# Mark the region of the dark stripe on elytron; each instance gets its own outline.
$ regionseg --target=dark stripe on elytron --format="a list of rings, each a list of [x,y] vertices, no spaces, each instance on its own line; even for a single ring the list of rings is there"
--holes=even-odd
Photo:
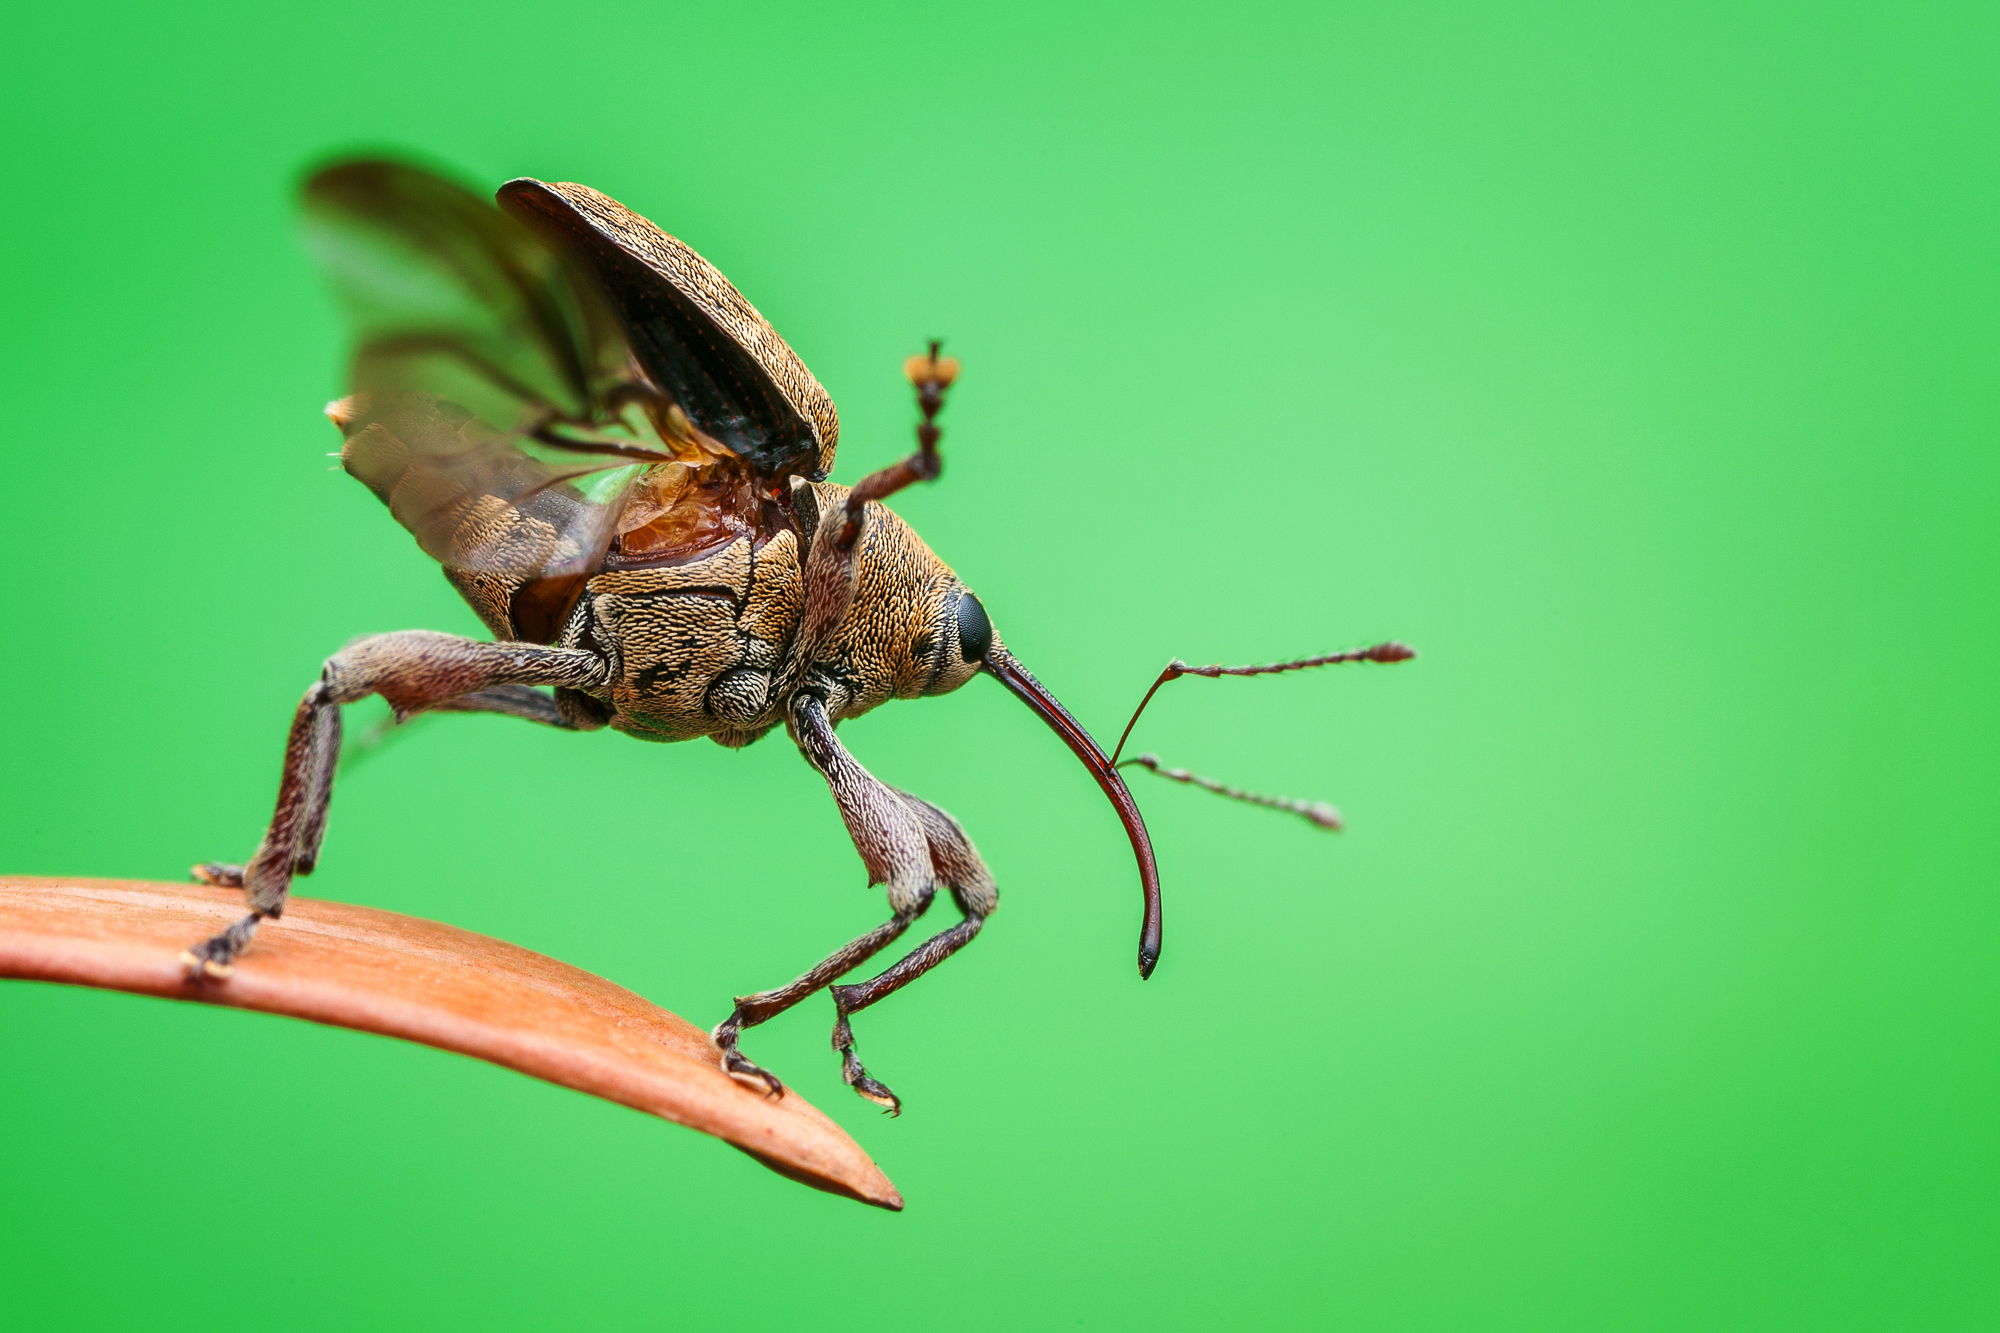
[[[651,378],[678,401],[691,422],[747,461],[764,477],[816,471],[818,444],[811,428],[749,353],[655,270],[579,217],[577,230],[564,233],[594,271],[625,332],[632,351]]]

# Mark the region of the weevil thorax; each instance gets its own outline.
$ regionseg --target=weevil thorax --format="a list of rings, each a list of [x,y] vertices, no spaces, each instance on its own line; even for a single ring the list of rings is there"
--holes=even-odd
[[[827,691],[829,712],[836,718],[856,716],[888,700],[946,694],[976,676],[991,641],[991,627],[979,600],[906,522],[882,504],[870,502],[858,554],[852,600],[822,649],[814,654],[813,676],[817,687]],[[838,522],[849,488],[830,483],[802,484],[797,497],[802,518],[816,528],[820,514]]]

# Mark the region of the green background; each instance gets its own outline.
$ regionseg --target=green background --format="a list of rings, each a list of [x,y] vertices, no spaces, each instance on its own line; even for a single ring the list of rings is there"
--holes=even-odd
[[[899,360],[938,333],[967,365],[945,418],[946,477],[896,505],[980,593],[1009,644],[1102,736],[1167,659],[1258,661],[1401,636],[1423,651],[1412,665],[1171,686],[1135,740],[1220,778],[1342,805],[1344,836],[1137,777],[1165,870],[1167,950],[1149,984],[1132,967],[1139,906],[1128,848],[1085,772],[993,682],[875,713],[842,733],[864,764],[956,812],[996,870],[1005,908],[966,955],[857,1021],[862,1056],[907,1102],[890,1122],[841,1087],[823,999],[754,1034],[747,1048],[850,1128],[911,1200],[900,1217],[797,1188],[715,1141],[505,1071],[417,1047],[271,1018],[42,985],[0,985],[0,1304],[21,1327],[709,1327],[1976,1328],[2000,1321],[1994,839],[2000,26],[1990,5],[1041,8],[389,4],[44,8],[9,19],[3,74],[8,651],[0,659],[0,866],[12,872],[177,879],[192,860],[247,855],[268,812],[287,715],[324,656],[360,632],[477,623],[364,488],[327,469],[342,334],[294,233],[289,192],[310,161],[358,146],[417,150],[486,187],[519,173],[591,183],[690,241],[760,304],[841,405],[843,481],[902,454],[914,416]],[[740,754],[450,717],[429,720],[350,774],[310,893],[450,920],[598,970],[705,1025],[882,917],[822,785],[780,738]]]

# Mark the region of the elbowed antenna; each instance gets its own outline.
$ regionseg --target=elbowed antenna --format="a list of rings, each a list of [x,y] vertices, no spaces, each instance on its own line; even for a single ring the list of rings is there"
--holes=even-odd
[[[1161,686],[1187,674],[1215,679],[1224,676],[1249,676],[1275,674],[1323,666],[1356,662],[1393,663],[1415,659],[1416,651],[1401,642],[1391,641],[1372,646],[1279,663],[1244,666],[1227,666],[1223,665],[1191,666],[1177,658],[1171,660],[1146,693],[1123,731],[1112,755],[1112,762],[1116,762],[1138,719]]]
[[[1184,769],[1165,766],[1155,754],[1143,753],[1132,759],[1114,763],[1114,767],[1138,765],[1168,780],[1194,786],[1225,797],[1298,815],[1319,827],[1334,832],[1342,831],[1344,825],[1338,810],[1329,803],[1261,794],[1230,786]]]
[[[995,641],[981,666],[1033,709],[1086,765],[1118,812],[1132,844],[1142,878],[1144,913],[1138,958],[1141,978],[1150,977],[1157,963],[1162,941],[1161,897],[1156,861],[1144,821],[1124,780],[1084,728],[1001,644]]]
[[[1338,832],[1343,826],[1339,812],[1328,803],[1259,794],[1231,786],[1186,770],[1164,766],[1156,755],[1148,753],[1120,763],[1118,759],[1138,719],[1162,684],[1189,674],[1218,680],[1223,676],[1258,676],[1353,662],[1394,663],[1414,659],[1415,651],[1403,643],[1391,641],[1367,647],[1278,663],[1242,666],[1221,665],[1194,666],[1173,658],[1145,694],[1122,733],[1109,761],[1113,770],[1135,763],[1166,779],[1201,788],[1222,796],[1299,815],[1322,828]]]

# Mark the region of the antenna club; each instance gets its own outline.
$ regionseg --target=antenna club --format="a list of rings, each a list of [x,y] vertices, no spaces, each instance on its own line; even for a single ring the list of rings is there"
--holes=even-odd
[[[933,384],[940,389],[948,387],[954,383],[960,371],[960,364],[957,358],[937,356],[938,344],[933,343],[930,353],[919,353],[908,358],[904,365],[904,372],[909,382],[920,388]]]
[[[1299,811],[1302,815],[1317,826],[1335,832],[1342,831],[1345,825],[1337,809],[1327,802],[1314,802]]]

